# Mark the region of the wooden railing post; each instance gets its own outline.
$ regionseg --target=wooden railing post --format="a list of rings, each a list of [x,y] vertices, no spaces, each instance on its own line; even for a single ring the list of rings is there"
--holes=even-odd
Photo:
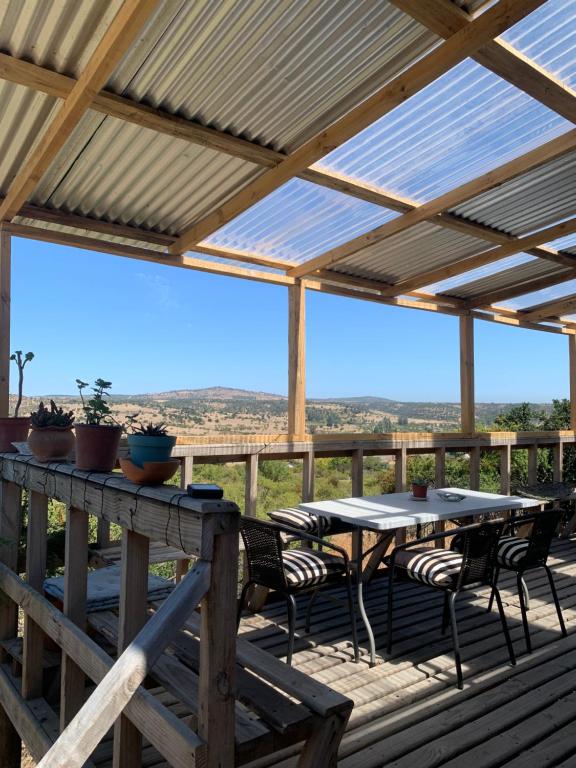
[[[509,495],[511,490],[511,447],[509,444],[501,447],[500,450],[500,492],[504,495]]]
[[[312,449],[304,453],[303,460],[302,494],[302,502],[310,502],[314,500],[315,467],[314,456],[314,450]]]
[[[537,481],[538,455],[536,445],[532,445],[528,447],[528,473],[527,477],[528,481],[528,484],[535,484]]]
[[[194,465],[193,456],[186,456],[181,459],[180,478],[180,488],[186,492],[188,485],[193,482],[193,473]],[[175,571],[175,580],[177,584],[188,571],[191,563],[191,559],[184,559],[176,560]]]
[[[352,490],[352,497],[359,497],[363,495],[363,473],[364,469],[363,462],[364,454],[362,449],[355,449],[352,454],[351,470]]]
[[[445,473],[446,459],[446,449],[442,447],[435,450],[435,484],[436,488],[440,488],[445,487],[446,483]],[[437,521],[434,526],[434,533],[440,533],[445,531],[445,521]],[[444,540],[439,540],[434,544],[438,548],[443,548],[447,545]]]
[[[21,505],[21,489],[13,483],[2,481],[1,486],[0,509],[0,561],[16,573],[18,569],[18,551],[22,520]],[[20,738],[7,713],[0,706],[0,752],[2,768],[19,768],[21,764],[21,743]],[[0,640],[15,638],[18,633],[18,606],[4,592],[0,592]]]
[[[563,444],[564,443],[560,442],[552,447],[552,453],[553,481],[556,482],[561,482],[563,475]]]
[[[43,494],[31,491],[29,495],[26,560],[27,581],[32,588],[41,593],[46,572],[47,540],[47,522],[48,498]],[[25,699],[36,698],[42,696],[44,634],[38,625],[26,615],[24,621],[22,687],[22,694]]]
[[[119,654],[127,647],[146,622],[147,610],[149,555],[149,538],[123,528],[122,535],[122,571],[120,597],[118,650]],[[140,768],[142,755],[142,737],[140,732],[125,716],[121,716],[114,726],[114,738],[113,768]]]
[[[11,313],[11,235],[4,230],[0,223],[0,417],[9,416],[9,385],[10,363],[10,335]]]
[[[395,492],[402,492],[406,490],[407,482],[407,451],[404,446],[395,452]],[[401,544],[405,542],[406,538],[406,528],[397,529],[395,537],[396,544]]]
[[[244,512],[246,516],[256,517],[257,513],[258,479],[258,453],[247,455],[245,464],[246,468],[245,481],[245,508]]]
[[[480,460],[481,456],[480,449],[477,445],[469,449],[470,462],[469,466],[470,478],[470,490],[479,490],[480,486]]]
[[[63,613],[85,632],[86,614],[89,521],[88,513],[70,506],[67,513],[66,528],[64,586],[64,600]],[[70,657],[62,653],[61,680],[60,727],[62,731],[83,705],[85,697],[85,678],[83,672]]]
[[[210,587],[201,604],[201,640],[200,649],[198,733],[208,746],[206,768],[226,768],[235,764],[235,683],[237,580],[238,564],[238,546],[236,534],[215,535]]]

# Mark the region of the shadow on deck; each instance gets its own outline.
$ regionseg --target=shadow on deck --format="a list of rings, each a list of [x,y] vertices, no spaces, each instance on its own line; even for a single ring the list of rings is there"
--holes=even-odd
[[[557,540],[550,559],[569,635],[561,639],[557,618],[544,571],[533,572],[526,577],[531,597],[529,616],[534,652],[526,655],[515,578],[503,574],[500,585],[518,661],[516,668],[510,666],[497,612],[486,613],[488,591],[464,594],[457,605],[465,681],[464,691],[457,691],[450,639],[440,637],[442,595],[415,584],[402,584],[398,589],[395,618],[395,642],[392,657],[384,661],[386,577],[374,581],[365,591],[366,606],[375,632],[379,658],[377,667],[370,669],[367,661],[366,634],[359,620],[362,662],[354,664],[347,613],[330,601],[316,601],[310,636],[304,633],[305,598],[301,599],[293,666],[354,700],[355,705],[340,749],[338,766],[344,768],[377,768],[487,767],[532,768],[576,766],[576,559],[576,536],[571,541]],[[285,655],[287,634],[284,603],[272,604],[260,614],[242,619],[242,637],[280,658]],[[288,768],[297,765],[293,748],[250,764],[250,768]]]

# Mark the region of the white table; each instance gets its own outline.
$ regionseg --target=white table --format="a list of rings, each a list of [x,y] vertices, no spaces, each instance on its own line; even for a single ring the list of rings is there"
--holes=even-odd
[[[417,500],[408,492],[303,503],[298,508],[313,514],[337,519],[346,524],[354,527],[359,610],[366,628],[369,640],[371,665],[375,665],[375,644],[373,632],[366,613],[363,601],[363,580],[361,571],[363,558],[362,543],[362,534],[364,530],[392,533],[398,529],[410,526],[492,513],[531,508],[541,506],[541,500],[487,493],[465,489],[453,488],[445,488],[436,490],[429,490],[427,500]],[[461,501],[446,501],[440,498],[439,493],[447,492],[464,496]]]

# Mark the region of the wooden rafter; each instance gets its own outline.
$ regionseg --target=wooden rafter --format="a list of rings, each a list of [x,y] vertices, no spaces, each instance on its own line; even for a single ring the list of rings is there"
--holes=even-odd
[[[416,208],[412,211],[320,255],[293,269],[290,274],[295,277],[301,277],[318,269],[325,268],[346,258],[363,249],[373,245],[423,222],[431,219],[445,211],[466,201],[570,151],[576,147],[576,128],[519,157]]]
[[[557,274],[529,279],[505,288],[498,289],[469,297],[464,303],[467,308],[488,307],[499,302],[505,301],[536,291],[548,288],[576,278],[576,269],[574,270],[567,270]]]
[[[172,253],[182,253],[203,240],[212,233],[353,136],[406,100],[489,41],[542,4],[543,0],[500,0],[490,9],[410,67],[377,92],[319,134],[306,142],[277,166],[265,172],[217,209],[183,232],[174,245],[170,249]]]
[[[542,230],[532,235],[520,238],[514,241],[447,265],[424,272],[395,284],[388,295],[399,295],[409,290],[414,290],[433,283],[441,281],[489,264],[539,245],[565,236],[576,232],[576,218]],[[551,260],[571,268],[576,268],[576,257],[557,251],[554,256],[547,256]]]
[[[576,92],[515,49],[502,39],[490,41],[472,55],[477,62],[570,121],[576,122]],[[391,0],[397,7],[414,18],[439,36],[446,38],[471,23],[473,17],[450,0]]]
[[[90,105],[94,94],[100,90],[157,6],[160,0],[124,0],[123,4],[100,41],[81,75],[21,169],[13,181],[0,208],[0,221],[9,221],[16,215],[36,186]]]
[[[523,320],[535,322],[552,318],[576,311],[576,293],[562,298],[547,302],[525,309],[519,313]]]

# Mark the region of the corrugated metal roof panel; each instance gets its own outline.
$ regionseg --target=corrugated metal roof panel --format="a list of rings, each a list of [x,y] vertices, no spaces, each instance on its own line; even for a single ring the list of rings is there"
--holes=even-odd
[[[425,202],[510,160],[569,130],[572,124],[476,63],[467,59],[324,158],[319,165],[374,185],[398,195]]]
[[[502,302],[502,306],[512,309],[523,309],[554,300],[576,293],[576,280],[569,280],[554,286],[518,297],[506,302]]]
[[[277,190],[209,238],[208,242],[227,247],[250,251],[301,263],[397,216],[399,214],[378,206],[305,181],[294,179]]]
[[[175,233],[223,202],[238,186],[262,172],[260,167],[202,147],[89,111],[41,181],[32,199],[38,205],[49,203],[52,207],[104,219]]]
[[[376,279],[381,281],[394,283],[471,256],[486,249],[488,243],[426,222],[414,227],[367,248],[334,265],[332,269],[350,275]]]
[[[125,70],[137,71],[124,93],[128,96],[279,149],[289,149],[301,143],[358,103],[438,42],[438,38],[391,4],[382,0],[240,0],[196,0],[181,3],[181,8],[154,46],[138,45],[120,64],[109,85],[115,92],[124,89]]]
[[[572,88],[576,88],[576,3],[572,0],[548,0],[542,6],[505,32],[502,36],[504,40],[512,45],[522,53],[553,74]]]
[[[488,225],[515,235],[522,235],[536,230],[575,213],[576,209],[576,152],[572,152],[549,163],[539,167],[454,208],[451,212],[469,220]]]
[[[436,283],[425,286],[426,290],[435,293],[447,293],[457,295],[461,287],[465,289],[468,283],[476,282],[503,272],[503,271],[517,267],[532,261],[537,261],[536,257],[524,253],[520,253],[480,267],[462,273]]]

